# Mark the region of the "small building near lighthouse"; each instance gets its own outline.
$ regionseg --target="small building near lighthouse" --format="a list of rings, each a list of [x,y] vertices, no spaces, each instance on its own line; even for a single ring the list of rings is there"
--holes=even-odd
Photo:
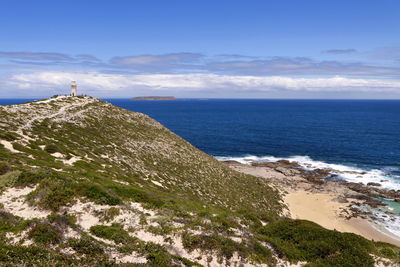
[[[77,96],[77,85],[76,81],[72,81],[70,85],[71,89],[71,96]]]

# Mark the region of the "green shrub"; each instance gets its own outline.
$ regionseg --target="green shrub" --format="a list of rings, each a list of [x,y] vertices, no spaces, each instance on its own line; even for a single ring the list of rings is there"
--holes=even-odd
[[[176,266],[172,264],[172,258],[170,254],[168,253],[164,247],[158,244],[156,244],[152,242],[147,242],[144,248],[144,249],[147,253],[146,259],[147,259],[149,267],[150,266],[165,266],[167,267],[172,266]]]
[[[370,253],[374,252],[374,247],[373,242],[355,234],[349,233],[341,233],[336,231],[328,230],[310,221],[285,219],[278,221],[272,222],[261,228],[259,232],[264,240],[272,244],[279,253],[287,258],[290,262],[305,261],[315,264],[318,266],[374,266],[374,261]]]
[[[44,149],[44,150],[50,154],[56,153],[57,152],[61,152],[60,148],[57,146],[53,144],[49,144],[45,146]]]
[[[39,145],[35,143],[30,143],[29,142],[28,147],[35,150],[40,149]]]
[[[4,231],[8,232],[9,231],[14,231],[16,226],[19,224],[20,224],[21,220],[19,217],[17,217],[10,213],[2,210],[0,210],[0,232]]]
[[[377,255],[394,260],[397,264],[400,264],[400,247],[398,247],[394,245],[382,242],[376,242],[375,245],[377,251]]]
[[[104,249],[94,240],[86,236],[79,239],[74,239],[76,238],[70,239],[67,244],[67,245],[74,249],[77,253],[81,254],[90,255],[97,255],[102,254],[104,253]]]
[[[0,265],[3,266],[48,266],[53,265],[56,260],[60,262],[64,262],[65,266],[71,264],[67,257],[59,257],[55,255],[44,249],[33,246],[15,246],[3,244],[0,243]]]
[[[26,150],[25,146],[21,145],[23,144],[17,143],[13,143],[12,145],[14,149],[20,151],[24,152]]]
[[[41,206],[45,207],[51,210],[52,211],[58,211],[60,207],[64,206],[69,203],[74,199],[75,192],[74,189],[66,185],[60,183],[60,184],[52,186],[47,192],[47,193],[41,200]]]
[[[104,221],[108,222],[112,220],[117,216],[120,214],[120,209],[115,207],[112,207],[110,208],[104,212],[104,218],[103,216]]]
[[[41,248],[36,246],[21,246],[7,245],[0,242],[0,266],[114,266],[114,263],[105,257],[82,257],[78,259],[62,253],[53,252],[45,248]]]
[[[60,207],[64,206],[72,201],[76,195],[76,191],[73,187],[73,184],[71,184],[67,181],[61,180],[54,180],[50,177],[43,180],[41,182],[37,189],[28,195],[28,200],[43,208],[48,209],[52,211],[58,211]]]
[[[180,261],[183,265],[184,266],[190,267],[192,266],[196,266],[200,267],[204,266],[196,262],[194,262],[190,260],[179,256],[173,255],[171,255],[171,258],[177,261]]]
[[[17,134],[9,132],[0,132],[0,139],[2,139],[8,141],[13,141],[17,139]]]
[[[29,232],[28,235],[31,238],[36,242],[42,244],[47,245],[52,244],[56,244],[60,242],[62,238],[62,234],[60,230],[56,227],[48,223],[36,223]]]
[[[248,246],[250,249],[250,259],[253,261],[258,263],[269,262],[272,260],[272,252],[267,248],[257,241],[254,240],[248,244]]]
[[[101,189],[99,186],[91,184],[87,184],[82,188],[83,192],[83,195],[92,200],[96,203],[98,204],[113,205],[117,205],[121,203],[121,201],[119,198],[112,196],[108,193]]]
[[[128,198],[136,202],[146,203],[150,205],[152,207],[156,207],[158,208],[163,206],[164,205],[164,201],[158,197],[159,196],[148,194],[150,193],[143,190],[132,186],[128,187],[114,186],[112,188],[115,193],[119,196],[123,197],[124,198]]]
[[[77,219],[75,215],[73,214],[61,214],[53,213],[49,215],[48,214],[47,218],[50,223],[58,225],[61,227],[69,226],[73,228],[77,227],[76,223],[77,221]]]
[[[35,173],[27,171],[22,171],[20,175],[17,178],[15,182],[15,185],[20,186],[25,186],[35,184],[45,178],[45,175],[40,173]]]
[[[235,220],[233,218],[226,215],[218,215],[210,218],[213,226],[213,229],[220,233],[228,231],[231,228],[235,228],[239,227],[239,226]]]
[[[152,225],[148,227],[148,231],[154,234],[158,235],[162,235],[164,236],[169,234],[173,231],[173,227],[170,223],[162,221],[160,223],[159,221],[159,226],[152,226]]]
[[[240,244],[228,238],[223,237],[218,235],[193,235],[186,232],[182,234],[182,241],[184,248],[190,251],[197,249],[214,252],[217,251],[219,255],[226,258],[226,259],[230,259],[235,251],[240,251],[244,248],[240,246]]]
[[[115,223],[110,226],[100,225],[93,226],[90,228],[90,232],[96,236],[107,239],[112,240],[116,243],[121,244],[126,244],[131,241],[132,241],[133,237],[130,237],[128,233],[124,230],[120,224]]]
[[[5,174],[11,170],[10,166],[5,162],[0,162],[0,175],[1,175]]]

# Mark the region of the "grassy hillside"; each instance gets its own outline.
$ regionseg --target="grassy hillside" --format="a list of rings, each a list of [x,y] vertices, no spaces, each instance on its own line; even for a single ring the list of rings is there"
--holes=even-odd
[[[194,147],[146,115],[128,111],[91,97],[56,97],[51,99],[18,105],[0,107],[0,201],[0,262],[15,264],[111,265],[116,264],[175,266],[262,264],[273,266],[277,264],[280,258],[290,262],[304,261],[321,266],[334,266],[350,260],[357,262],[364,257],[366,266],[372,266],[377,256],[399,261],[399,248],[380,243],[374,243],[357,236],[348,236],[299,221],[300,227],[291,225],[295,221],[281,218],[283,207],[279,194],[265,180],[235,172]],[[307,231],[315,231],[328,238],[321,240],[314,239]],[[345,246],[351,243],[360,244],[350,251]],[[326,253],[315,251],[318,247]],[[300,242],[299,237],[308,242]]]

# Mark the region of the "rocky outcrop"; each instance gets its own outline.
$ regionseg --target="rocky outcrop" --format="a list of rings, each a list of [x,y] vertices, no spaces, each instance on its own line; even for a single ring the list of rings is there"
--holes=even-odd
[[[378,186],[378,187],[382,185],[380,183],[370,182],[368,184],[367,182],[367,186]]]
[[[313,183],[320,184],[324,183],[324,181],[323,179],[328,177],[332,175],[331,172],[331,170],[327,169],[320,169],[310,170],[312,171],[302,169],[301,171],[300,169],[300,176]]]
[[[279,160],[275,162],[252,162],[251,165],[257,167],[261,167],[278,168],[278,167],[285,168],[301,168],[301,164],[300,166],[297,162],[285,160]]]
[[[370,197],[379,198],[394,199],[392,200],[400,199],[400,190],[389,190],[373,187],[365,186],[364,184],[360,183],[342,182],[342,184],[343,184],[352,190],[356,192],[364,194]]]

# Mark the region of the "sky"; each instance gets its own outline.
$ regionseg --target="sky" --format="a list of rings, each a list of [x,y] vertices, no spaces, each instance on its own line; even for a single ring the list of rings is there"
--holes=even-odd
[[[119,98],[149,95],[170,95],[187,98],[300,98],[369,99],[400,99],[400,1],[394,0],[240,0],[148,0],[144,1],[134,0],[50,0],[0,0],[0,98],[36,98],[69,93],[69,83],[76,79],[79,93],[91,95],[96,97]]]

